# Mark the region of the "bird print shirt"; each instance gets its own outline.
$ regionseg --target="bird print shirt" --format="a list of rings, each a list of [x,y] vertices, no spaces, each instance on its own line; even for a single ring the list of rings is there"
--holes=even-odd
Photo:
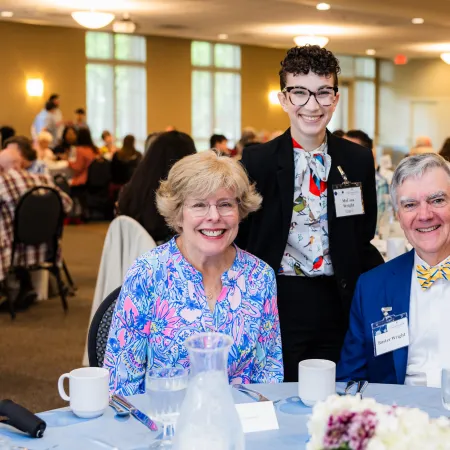
[[[305,151],[293,138],[295,176],[294,181],[294,198],[291,224],[287,243],[281,263],[279,275],[312,277],[322,275],[330,276],[334,274],[329,253],[328,224],[327,215],[327,182],[331,164],[331,158],[327,151],[327,145],[326,141],[318,148],[310,152]]]
[[[125,395],[131,395],[145,392],[145,374],[147,369],[168,367],[189,368],[189,358],[184,342],[191,334],[202,332],[220,332],[231,336],[234,341],[228,356],[228,374],[230,383],[271,383],[283,381],[283,367],[275,275],[270,266],[254,256],[236,247],[236,257],[231,267],[221,277],[223,287],[212,313],[209,307],[203,285],[202,275],[183,257],[174,238],[168,242],[142,255],[128,271],[114,311],[105,353],[104,366],[110,373],[110,391]]]

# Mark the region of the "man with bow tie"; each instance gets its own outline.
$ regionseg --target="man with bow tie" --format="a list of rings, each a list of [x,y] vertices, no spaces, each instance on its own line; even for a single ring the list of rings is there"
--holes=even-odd
[[[272,267],[277,275],[278,303],[282,340],[285,381],[298,381],[298,364],[301,360],[319,358],[337,362],[347,328],[350,305],[357,279],[360,274],[384,262],[377,251],[370,243],[375,232],[377,214],[374,161],[371,151],[333,135],[326,129],[339,102],[338,76],[340,72],[339,62],[332,52],[318,46],[307,46],[290,48],[281,64],[279,101],[291,124],[284,134],[266,143],[245,148],[241,161],[263,198],[262,208],[250,216],[241,224],[236,242],[238,246],[258,256]]]
[[[395,171],[391,187],[391,198],[406,237],[414,249],[364,274],[359,278],[351,307],[349,331],[346,336],[337,373],[338,380],[366,380],[376,383],[403,384],[441,387],[441,368],[450,367],[450,212],[450,166],[440,155],[428,153],[409,157],[403,160]]]

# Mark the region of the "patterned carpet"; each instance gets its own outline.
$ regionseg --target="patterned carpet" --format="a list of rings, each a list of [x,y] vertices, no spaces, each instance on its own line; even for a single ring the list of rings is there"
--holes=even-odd
[[[98,223],[89,225],[67,226],[64,231],[63,246],[63,254],[71,274],[78,288],[75,296],[68,299],[69,311],[65,316],[59,297],[54,297],[46,301],[39,302],[27,310],[18,314],[16,319],[13,323],[7,313],[0,314],[0,399],[10,398],[35,412],[61,407],[67,405],[58,395],[57,382],[60,375],[81,366],[96,278],[104,239],[109,224]]]

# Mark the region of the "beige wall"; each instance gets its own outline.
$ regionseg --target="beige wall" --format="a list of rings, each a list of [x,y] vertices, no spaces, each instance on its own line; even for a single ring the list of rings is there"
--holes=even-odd
[[[148,37],[147,42],[147,108],[148,128],[149,132],[163,130],[170,125],[181,131],[190,133],[191,127],[191,79],[190,40],[182,39],[158,37]]]
[[[0,27],[0,41],[2,45],[2,58],[3,66],[0,71],[0,84],[3,94],[0,104],[0,125],[12,125],[19,134],[29,134],[34,117],[40,111],[49,95],[56,92],[61,95],[61,108],[65,119],[72,119],[75,108],[86,106],[85,63],[85,34],[83,30],[1,22]],[[171,124],[182,131],[191,132],[191,85],[190,40],[149,36],[147,40],[148,74],[147,94],[148,108],[148,131],[162,130]],[[272,131],[279,129],[284,130],[288,125],[287,117],[278,105],[270,105],[268,99],[269,90],[279,90],[278,69],[286,51],[252,46],[242,46],[242,125]],[[28,97],[25,87],[26,78],[41,77],[44,81],[44,95],[40,98]]]
[[[281,130],[285,130],[289,125],[289,120],[280,105],[270,105],[268,99],[268,94],[270,90],[280,90],[278,73],[280,66],[280,62],[285,58],[286,50],[273,49],[244,45],[242,48],[242,123],[243,127],[249,126],[270,131]]]
[[[76,108],[85,106],[85,65],[84,32],[80,30],[65,28],[36,26],[1,22],[0,27],[0,39],[2,50],[2,65],[0,69],[0,85],[2,89],[2,98],[0,102],[0,125],[13,125],[18,134],[30,135],[30,127],[35,116],[43,106],[45,100],[53,93],[59,93],[61,97],[61,107],[64,117],[73,118],[73,112]],[[44,94],[42,98],[28,96],[25,87],[27,78],[42,78],[44,82]]]

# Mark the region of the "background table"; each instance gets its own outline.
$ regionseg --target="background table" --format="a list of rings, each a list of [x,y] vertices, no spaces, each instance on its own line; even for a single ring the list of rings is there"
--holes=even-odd
[[[31,450],[96,450],[117,448],[121,450],[143,450],[160,433],[150,431],[133,417],[121,419],[115,418],[113,410],[109,407],[107,412],[99,418],[89,420],[79,419],[67,409],[56,410],[38,414],[48,423],[44,438],[40,439],[30,438],[11,428],[0,424],[0,437],[6,437],[12,440],[14,444],[26,447]],[[292,449],[301,450],[305,448],[308,439],[307,422],[312,410],[301,403],[297,396],[297,383],[286,383],[267,385],[253,385],[252,387],[272,400],[285,399],[275,406],[279,423],[280,430],[246,434],[246,450],[287,450]],[[370,384],[364,393],[364,397],[372,397],[381,403],[390,404],[396,403],[401,406],[419,407],[433,417],[437,417],[450,414],[442,407],[440,389],[404,386]],[[146,395],[130,397],[131,402],[144,411],[146,410]],[[233,396],[237,404],[249,402],[249,397],[233,389]],[[342,391],[343,385],[338,382],[338,391]]]

